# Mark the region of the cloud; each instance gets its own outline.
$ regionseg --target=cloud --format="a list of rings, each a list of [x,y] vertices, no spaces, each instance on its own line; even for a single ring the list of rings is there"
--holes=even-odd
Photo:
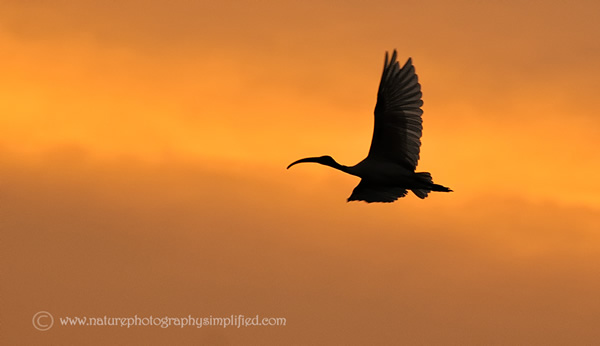
[[[593,274],[600,252],[596,226],[600,222],[597,210],[546,203],[532,203],[518,196],[484,195],[475,200],[456,194],[435,196],[423,202],[412,197],[391,205],[346,204],[343,200],[353,185],[351,180],[318,180],[265,166],[247,167],[231,165],[217,169],[202,162],[174,161],[152,164],[129,159],[101,162],[71,151],[62,151],[37,161],[2,159],[4,201],[2,255],[7,285],[3,285],[3,319],[10,332],[5,341],[27,340],[32,342],[55,340],[15,321],[30,319],[30,313],[44,308],[58,315],[196,314],[200,315],[259,314],[288,317],[288,327],[277,329],[218,330],[215,338],[234,343],[252,340],[275,344],[283,338],[301,343],[322,342],[407,342],[480,344],[492,342],[540,344],[559,344],[568,340],[590,341],[595,339],[595,296],[600,284]],[[91,331],[102,334],[104,342],[115,337],[133,342],[142,338],[189,341],[211,336],[202,331],[171,331],[167,334],[150,329],[131,333],[116,329]],[[63,340],[80,340],[89,330],[60,328],[55,335]]]

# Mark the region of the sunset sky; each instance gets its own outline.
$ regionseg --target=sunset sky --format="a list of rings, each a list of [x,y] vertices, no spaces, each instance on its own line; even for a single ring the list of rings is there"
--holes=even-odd
[[[190,1],[0,0],[0,345],[44,344],[369,345],[587,345],[600,340],[600,86],[600,3],[596,1]],[[385,52],[397,49],[402,63],[411,56],[423,90],[424,130],[418,171],[431,171],[436,182],[452,188],[454,193],[433,193],[425,201],[410,195],[392,204],[345,203],[359,179],[318,165],[285,166],[301,157],[329,155],[350,166],[366,157],[371,139],[376,94]],[[65,316],[232,316],[286,317],[287,326],[234,328],[60,327],[58,319]],[[49,331],[37,331],[31,321],[38,310],[53,314],[56,323]]]

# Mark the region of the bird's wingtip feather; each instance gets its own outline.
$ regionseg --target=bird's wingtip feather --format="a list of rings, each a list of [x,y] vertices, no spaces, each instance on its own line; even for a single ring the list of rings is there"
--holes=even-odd
[[[395,48],[392,54],[392,56],[390,60],[390,64],[394,63],[395,60],[396,62],[397,56],[397,52]]]

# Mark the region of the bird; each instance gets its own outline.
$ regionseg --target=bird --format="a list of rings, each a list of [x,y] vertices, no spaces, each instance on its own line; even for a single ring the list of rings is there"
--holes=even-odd
[[[450,188],[434,183],[430,172],[416,172],[420,151],[422,131],[422,97],[421,86],[410,57],[401,69],[397,57],[397,52],[395,48],[390,58],[386,50],[383,71],[379,85],[374,113],[374,129],[370,149],[366,158],[353,166],[341,165],[330,156],[308,157],[292,162],[286,169],[300,163],[317,163],[362,178],[346,201],[385,202],[393,202],[407,194],[407,190],[411,190],[420,199],[426,198],[431,191],[452,192]]]

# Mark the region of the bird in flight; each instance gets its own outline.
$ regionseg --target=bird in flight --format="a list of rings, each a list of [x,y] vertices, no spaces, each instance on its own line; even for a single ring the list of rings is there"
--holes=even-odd
[[[312,162],[321,164],[361,178],[360,182],[349,197],[347,201],[384,202],[393,202],[407,194],[407,190],[411,190],[416,196],[422,199],[426,198],[431,191],[452,192],[449,188],[433,183],[430,172],[415,172],[419,158],[422,130],[422,97],[421,88],[410,57],[401,69],[397,59],[397,53],[395,49],[390,60],[386,51],[384,67],[377,96],[374,129],[370,150],[366,158],[354,166],[345,166],[338,163],[330,156],[310,157],[297,160],[289,165],[287,169],[299,163]]]

